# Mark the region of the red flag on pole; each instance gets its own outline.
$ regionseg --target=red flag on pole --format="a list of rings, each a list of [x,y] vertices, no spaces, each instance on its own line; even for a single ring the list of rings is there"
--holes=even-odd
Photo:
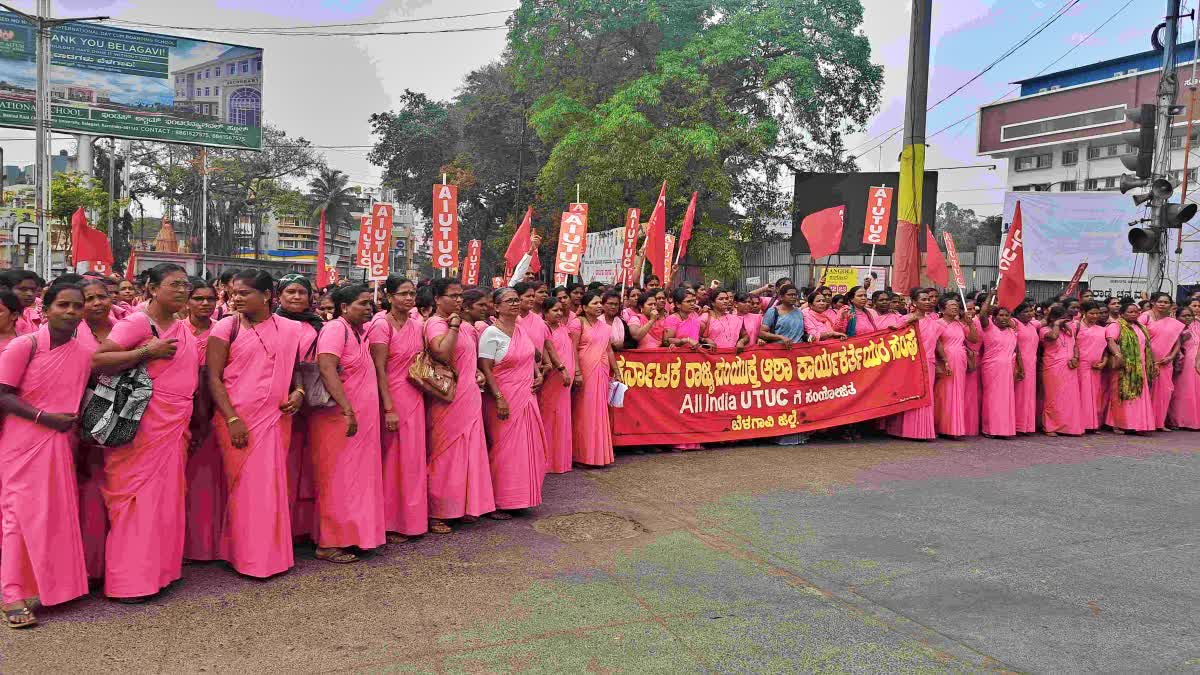
[[[530,206],[515,233],[505,253],[506,270],[510,272],[514,269],[524,255],[530,251],[532,232],[532,206]],[[541,269],[540,257],[535,254],[531,262],[530,271],[535,274],[539,273]]]
[[[1023,225],[1019,200],[1016,204],[1012,223],[999,256],[999,276],[997,298],[998,304],[1012,311],[1024,300],[1026,293],[1026,285],[1023,254]]]
[[[124,278],[132,283],[136,278],[135,266],[136,268],[136,249],[131,250],[127,265],[126,266]]]
[[[925,226],[927,250],[926,255],[926,276],[937,285],[944,288],[949,285],[949,272],[946,261],[929,226]]]
[[[963,275],[957,251],[950,232],[943,232],[943,236],[946,246],[946,252],[952,267],[955,277],[956,284],[961,292],[965,292],[966,288],[964,275]]]
[[[1085,261],[1079,265],[1064,293],[1064,297],[1072,297],[1076,295],[1082,277],[1086,270],[1088,263]]]
[[[646,258],[651,262],[653,274],[661,280],[665,280],[667,275],[665,267],[666,260],[665,239],[666,232],[665,195],[666,182],[664,181],[656,204],[652,212],[648,226],[646,252]]]
[[[464,267],[462,281],[463,285],[467,287],[474,287],[478,285],[479,279],[481,256],[481,240],[474,239],[468,242],[467,255]]]
[[[640,227],[640,209],[628,209],[626,223],[623,233],[623,246],[619,269],[620,284],[627,286],[633,284],[637,278],[633,268],[636,250],[636,245]]]
[[[691,237],[696,207],[698,192],[693,192],[690,202],[685,213],[678,242],[679,246],[677,255],[675,259],[677,264],[681,261],[686,253],[687,245]]]
[[[810,214],[803,219],[801,229],[809,245],[811,258],[816,259],[837,253],[840,248],[844,221],[845,205],[829,208]]]
[[[323,289],[330,285],[331,282],[327,268],[326,259],[326,213],[324,208],[320,213],[316,262],[316,285],[317,289]]]
[[[80,206],[73,215],[71,220],[72,232],[72,263],[77,264],[82,262],[101,263],[106,267],[111,266],[114,261],[106,234],[90,226],[84,209]]]

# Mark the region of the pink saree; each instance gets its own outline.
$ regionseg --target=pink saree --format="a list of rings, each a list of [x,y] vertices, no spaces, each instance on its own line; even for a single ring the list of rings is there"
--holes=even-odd
[[[1200,350],[1200,322],[1194,322],[1182,332],[1185,338],[1182,351],[1182,363],[1179,373],[1175,375],[1175,392],[1171,404],[1169,418],[1175,427],[1200,431],[1200,372],[1197,372],[1197,357]]]
[[[46,606],[63,603],[88,593],[87,574],[80,530],[78,492],[73,454],[74,431],[58,432],[14,415],[5,419],[0,446],[0,518],[4,543],[0,547],[0,592],[5,603],[37,597]],[[0,383],[14,388],[18,396],[33,407],[52,413],[76,414],[90,373],[92,350],[74,339],[51,350],[49,328],[43,327],[31,334],[37,343],[27,337],[17,337],[0,354]]]
[[[500,420],[495,400],[489,395],[483,398],[484,421],[489,443],[489,456],[494,497],[497,508],[511,510],[538,506],[542,500],[542,485],[546,471],[546,449],[545,432],[537,397],[532,390],[536,362],[534,345],[518,321],[506,352],[493,366],[493,376],[509,406],[509,417],[505,420]]]
[[[1085,431],[1100,429],[1103,418],[1103,370],[1098,370],[1092,367],[1102,360],[1106,351],[1105,328],[1099,325],[1086,326],[1079,322],[1076,337],[1079,355],[1079,363],[1075,372],[1078,380],[1078,391],[1079,409]]]
[[[1146,315],[1142,322],[1148,328],[1152,349],[1156,359],[1164,358],[1171,353],[1185,328],[1183,323],[1172,317],[1166,317],[1156,320]],[[1158,375],[1151,386],[1150,390],[1156,428],[1164,430],[1175,387],[1174,383],[1173,362],[1160,366],[1149,366],[1158,368]]]
[[[961,323],[942,320],[942,333],[939,339],[947,358],[947,365],[950,371],[948,376],[938,375],[935,386],[935,425],[938,434],[955,437],[967,436],[965,404],[966,400],[966,368],[967,364],[966,341],[966,333]]]
[[[168,330],[158,329],[160,339],[178,339],[176,353],[172,358],[151,360],[147,366],[154,390],[133,442],[125,446],[105,450],[105,478],[103,492],[109,516],[110,527],[106,548],[105,593],[108,597],[127,598],[153,595],[181,577],[185,526],[185,475],[187,435],[198,378],[198,350],[188,321],[176,320]],[[125,350],[135,349],[152,338],[148,314],[137,312],[116,324],[108,338]]]
[[[577,356],[569,328],[563,324],[551,331],[551,341],[564,366],[565,374],[553,369],[547,372],[539,397],[546,441],[546,464],[548,473],[564,473],[571,471],[573,458],[572,401],[570,386],[564,386],[564,377],[570,382],[575,373]]]
[[[1066,326],[1054,342],[1048,342],[1044,339],[1051,329],[1044,327],[1039,330],[1039,336],[1042,340],[1043,354],[1040,374],[1044,393],[1043,416],[1043,429],[1047,432],[1081,436],[1085,427],[1079,403],[1078,374],[1069,367],[1070,360],[1074,358],[1075,337]]]
[[[208,561],[221,559],[220,546],[227,497],[221,450],[213,430],[208,428],[208,435],[188,458],[185,473],[187,487],[185,503],[186,521],[184,556],[187,560]],[[207,342],[210,330],[192,333],[195,336],[200,368],[206,365]],[[198,389],[207,388],[208,384],[202,379],[198,383]]]
[[[573,392],[573,421],[574,461],[589,466],[604,466],[615,462],[611,436],[608,405],[610,374],[608,351],[610,326],[601,318],[589,325],[582,319],[579,343],[579,361],[583,384]]]

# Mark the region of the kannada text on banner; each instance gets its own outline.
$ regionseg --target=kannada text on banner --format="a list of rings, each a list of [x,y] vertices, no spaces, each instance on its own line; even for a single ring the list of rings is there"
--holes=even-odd
[[[737,353],[733,349],[703,350],[636,350],[619,352],[617,357],[627,389],[623,408],[612,408],[614,445],[705,443],[778,436],[854,423],[918,408],[927,403],[927,369],[916,326],[907,326],[873,333],[833,343],[795,345],[790,348],[774,345],[756,346]]]

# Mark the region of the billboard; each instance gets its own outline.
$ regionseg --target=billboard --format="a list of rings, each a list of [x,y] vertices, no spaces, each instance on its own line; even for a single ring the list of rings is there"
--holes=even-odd
[[[608,284],[617,282],[624,248],[626,227],[619,227],[603,231],[587,233],[586,247],[580,270],[583,283],[599,282]]]
[[[809,254],[808,242],[799,230],[804,217],[825,209],[842,205],[846,207],[841,245],[838,253],[844,255],[870,255],[872,245],[863,241],[867,239],[865,230],[872,187],[896,187],[899,182],[899,172],[865,173],[795,173],[792,249],[792,255]],[[922,210],[922,223],[933,224],[936,212],[938,173],[934,171],[925,171]],[[876,254],[890,255],[894,242],[897,209],[889,209],[884,241],[876,245]],[[919,237],[922,251],[924,247],[924,237]]]
[[[123,29],[78,21],[53,28],[49,79],[53,130],[134,139],[249,149],[261,148],[263,54],[261,49]],[[17,15],[0,10],[0,126],[33,129],[36,85],[36,30]]]
[[[1130,223],[1146,216],[1147,208],[1133,204],[1129,196],[1114,192],[1005,192],[1003,219],[1005,232],[1011,223],[1016,203],[1020,201],[1022,214],[1025,275],[1027,279],[1068,282],[1073,276],[1081,262],[1088,262],[1087,272],[1091,279],[1105,278],[1104,285],[1109,279],[1127,278],[1146,269],[1145,256],[1135,263],[1135,256],[1128,242]],[[1183,261],[1200,260],[1200,245],[1184,241]],[[1178,231],[1169,230],[1171,258],[1175,259],[1174,246]],[[1119,283],[1114,283],[1113,288],[1125,288]]]

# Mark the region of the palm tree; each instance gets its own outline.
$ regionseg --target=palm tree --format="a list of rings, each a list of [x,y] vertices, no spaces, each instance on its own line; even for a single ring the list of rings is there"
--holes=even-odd
[[[350,177],[339,170],[323,167],[318,170],[318,175],[310,181],[308,197],[313,204],[312,217],[319,218],[323,211],[327,225],[327,240],[332,233],[334,239],[343,225],[350,226],[353,221],[352,212],[356,194],[348,185]]]
[[[351,225],[353,221],[352,212],[355,193],[348,187],[349,177],[339,170],[322,167],[318,169],[318,175],[310,181],[308,198],[313,204],[312,216],[318,219],[319,227],[326,227],[325,236],[327,243],[336,240],[342,225]],[[323,279],[322,267],[326,261],[320,260],[315,281]]]

